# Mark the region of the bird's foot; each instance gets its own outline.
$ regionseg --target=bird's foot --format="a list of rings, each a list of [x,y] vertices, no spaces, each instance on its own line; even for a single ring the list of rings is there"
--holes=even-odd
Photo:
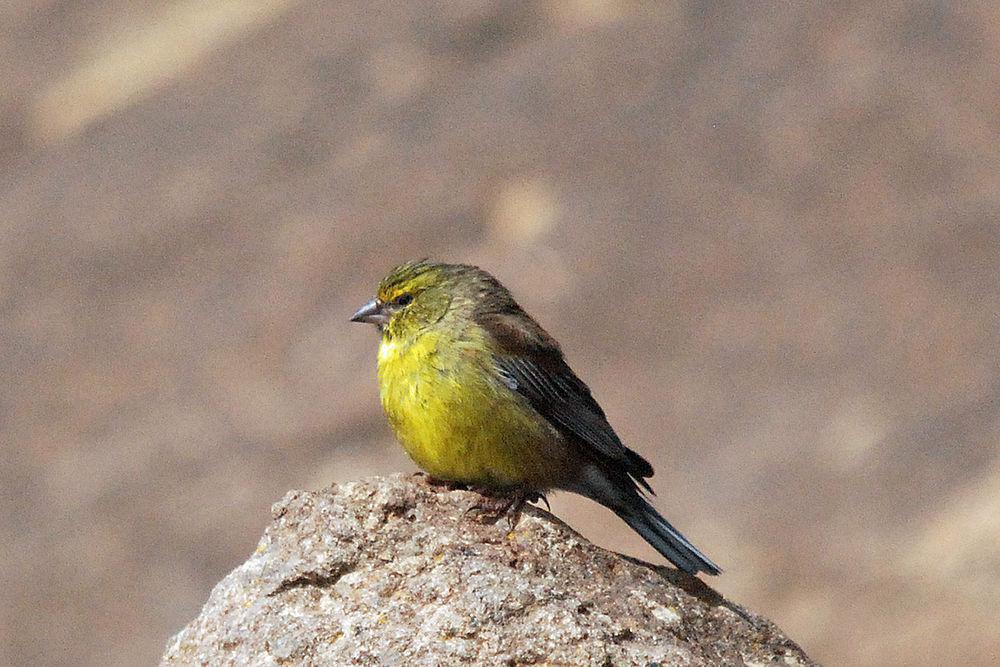
[[[518,489],[499,496],[495,490],[472,487],[470,490],[476,491],[480,495],[480,499],[465,511],[465,516],[474,515],[482,523],[494,524],[506,516],[509,530],[513,530],[519,521],[525,503],[541,500],[549,507],[547,499],[542,493]]]
[[[539,492],[535,492],[530,494],[526,497],[527,502],[534,503],[541,501],[545,504],[548,512],[551,512],[551,507],[547,498],[543,493]]]

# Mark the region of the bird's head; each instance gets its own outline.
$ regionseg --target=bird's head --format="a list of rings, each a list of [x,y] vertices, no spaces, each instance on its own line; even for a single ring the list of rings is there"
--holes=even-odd
[[[461,313],[464,305],[474,303],[473,295],[478,291],[477,287],[483,279],[493,280],[484,272],[472,266],[444,264],[423,260],[401,265],[392,270],[380,283],[375,299],[367,303],[354,314],[350,321],[375,324],[384,335],[391,338],[411,336],[440,322],[450,313]]]

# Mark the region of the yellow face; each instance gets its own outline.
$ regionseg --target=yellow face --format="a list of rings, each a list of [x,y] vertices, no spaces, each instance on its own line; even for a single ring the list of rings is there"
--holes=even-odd
[[[355,314],[351,321],[367,322],[377,325],[385,338],[400,338],[413,336],[441,320],[448,311],[451,301],[448,281],[436,265],[426,262],[414,262],[397,267],[381,282],[375,299],[367,304]]]

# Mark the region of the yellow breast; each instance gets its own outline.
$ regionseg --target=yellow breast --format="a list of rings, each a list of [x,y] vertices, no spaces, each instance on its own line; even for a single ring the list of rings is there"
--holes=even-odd
[[[542,488],[546,474],[556,462],[555,431],[517,395],[499,381],[492,371],[492,357],[483,342],[466,333],[461,341],[444,332],[429,331],[410,339],[383,339],[378,352],[378,372],[382,404],[392,428],[406,451],[421,468],[437,478],[487,486],[510,486],[525,484]]]

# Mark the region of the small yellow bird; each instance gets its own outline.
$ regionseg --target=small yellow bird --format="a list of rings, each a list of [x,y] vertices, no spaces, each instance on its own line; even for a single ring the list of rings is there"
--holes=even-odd
[[[645,479],[654,475],[652,465],[621,442],[588,388],[567,365],[558,343],[517,304],[507,289],[488,273],[474,266],[418,261],[397,266],[379,285],[377,297],[359,309],[350,320],[378,325],[382,337],[378,352],[378,376],[382,406],[398,439],[416,464],[436,479],[478,487],[486,493],[508,498],[502,506],[515,520],[524,501],[542,498],[547,490],[565,490],[588,497],[612,510],[674,565],[686,573],[720,574],[720,569],[659,514],[640,491],[653,492]]]

